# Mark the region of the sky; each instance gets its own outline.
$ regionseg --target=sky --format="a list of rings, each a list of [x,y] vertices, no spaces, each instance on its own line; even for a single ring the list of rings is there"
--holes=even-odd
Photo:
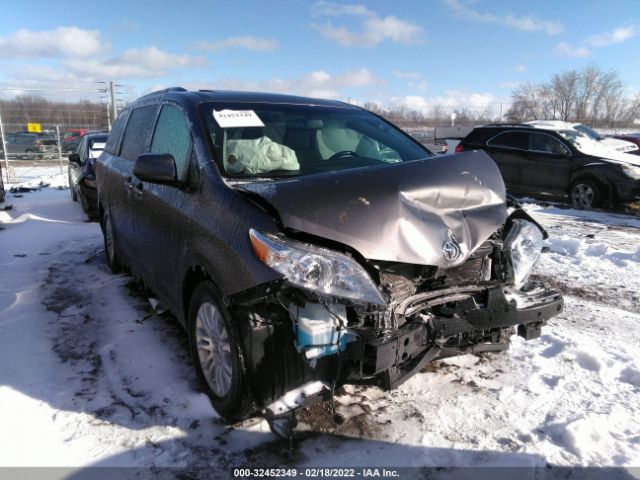
[[[384,107],[401,105],[426,112],[435,106],[480,108],[509,102],[511,90],[521,82],[543,82],[560,71],[594,65],[606,70],[615,69],[633,95],[640,91],[640,0],[499,1],[495,0],[412,0],[355,2],[309,1],[134,1],[111,0],[102,2],[0,0],[0,98],[32,92],[26,88],[48,88],[47,97],[60,99],[80,95],[92,99],[101,81],[116,80],[123,99],[131,100],[152,90],[172,86],[283,92],[364,103],[373,101]],[[57,90],[91,90],[82,93]]]

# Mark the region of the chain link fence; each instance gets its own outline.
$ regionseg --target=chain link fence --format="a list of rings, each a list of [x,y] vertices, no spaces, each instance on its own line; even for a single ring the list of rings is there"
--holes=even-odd
[[[27,124],[0,124],[0,159],[3,178],[5,184],[18,184],[28,175],[30,170],[37,167],[57,167],[57,172],[66,174],[68,162],[67,158],[69,154],[76,152],[82,136],[89,132],[100,131],[107,131],[107,125],[95,124],[39,124],[34,122]],[[52,172],[56,170],[51,168]]]

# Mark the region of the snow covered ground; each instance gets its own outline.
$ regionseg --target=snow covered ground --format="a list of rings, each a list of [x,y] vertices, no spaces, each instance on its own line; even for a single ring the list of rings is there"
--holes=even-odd
[[[527,342],[515,336],[508,352],[450,359],[431,365],[392,393],[373,388],[347,387],[336,400],[345,423],[335,426],[325,404],[303,411],[294,449],[275,439],[262,419],[253,419],[229,428],[219,422],[206,397],[198,392],[186,344],[186,335],[168,314],[154,315],[146,299],[125,275],[111,275],[104,263],[99,225],[87,222],[78,204],[71,201],[65,178],[53,170],[22,172],[33,186],[44,180],[52,186],[20,196],[7,195],[14,208],[0,213],[0,266],[0,466],[169,466],[203,468],[226,479],[232,466],[539,466],[640,466],[640,217],[574,210],[526,202],[525,207],[550,231],[549,252],[543,254],[535,274],[565,292],[566,310],[550,322],[539,339]]]

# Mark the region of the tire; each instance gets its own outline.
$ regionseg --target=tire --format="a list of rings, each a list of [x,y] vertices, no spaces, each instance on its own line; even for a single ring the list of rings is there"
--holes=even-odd
[[[605,200],[605,191],[601,185],[596,181],[590,178],[583,178],[575,181],[571,186],[569,194],[572,206],[579,209],[589,209],[601,206]]]
[[[68,179],[70,188],[70,192],[72,200],[72,201],[76,202],[78,200],[77,193],[73,185],[70,174],[68,177]]]
[[[255,410],[253,404],[238,330],[220,300],[214,285],[208,281],[204,281],[195,288],[190,300],[188,321],[190,349],[192,358],[198,379],[216,412],[229,422],[239,421],[249,416]]]
[[[117,273],[121,272],[123,267],[117,250],[114,233],[110,216],[107,210],[105,210],[102,219],[102,227],[105,253],[107,264],[113,273]]]

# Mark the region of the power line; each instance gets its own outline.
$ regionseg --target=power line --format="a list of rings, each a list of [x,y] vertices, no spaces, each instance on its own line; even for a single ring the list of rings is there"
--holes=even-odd
[[[5,87],[0,87],[0,91],[32,91],[53,92],[57,92],[80,93],[100,93],[97,89],[90,90],[86,89],[64,89],[42,88],[37,88]]]

